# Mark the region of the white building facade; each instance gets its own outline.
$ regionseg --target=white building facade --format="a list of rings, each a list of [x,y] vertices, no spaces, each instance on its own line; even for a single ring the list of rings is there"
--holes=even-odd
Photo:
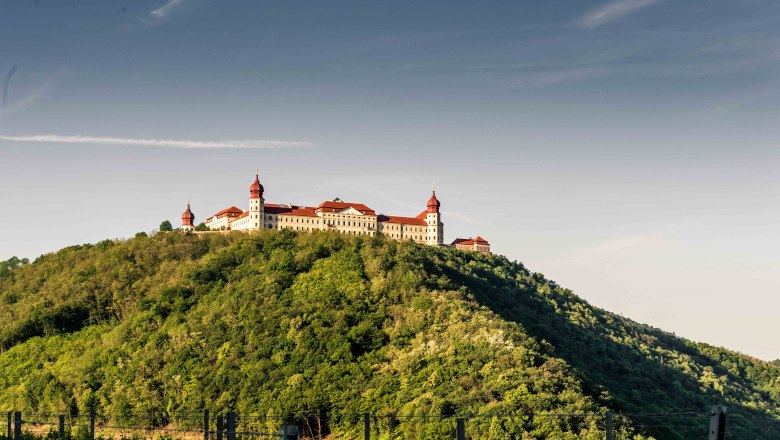
[[[290,229],[300,231],[331,230],[350,235],[372,235],[381,234],[389,238],[400,240],[412,240],[418,243],[434,246],[444,246],[444,226],[441,218],[440,203],[433,191],[425,210],[414,217],[409,217],[379,214],[364,204],[347,202],[336,199],[324,202],[315,207],[286,204],[265,203],[263,186],[259,183],[259,175],[257,174],[251,186],[248,210],[244,211],[234,206],[221,210],[205,220],[204,225],[211,230],[244,230],[249,231],[265,229]],[[189,205],[183,216],[183,228],[191,229],[194,215],[190,212]]]

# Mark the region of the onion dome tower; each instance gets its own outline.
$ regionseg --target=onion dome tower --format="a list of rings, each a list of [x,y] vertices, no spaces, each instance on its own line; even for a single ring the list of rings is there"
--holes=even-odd
[[[428,245],[438,246],[443,244],[443,224],[441,221],[441,215],[439,210],[441,205],[435,194],[435,184],[432,191],[432,194],[427,203],[426,222],[428,226],[427,229],[427,234],[426,241]]]
[[[435,192],[435,186],[432,192],[432,193],[432,194],[430,198],[427,203],[427,212],[432,213],[439,213],[440,203],[440,202],[437,198]]]
[[[182,214],[182,222],[181,229],[186,230],[194,230],[194,224],[195,216],[191,210],[189,201],[188,201],[186,210]]]
[[[257,230],[262,228],[264,224],[264,200],[263,196],[264,190],[263,186],[259,183],[259,170],[256,170],[256,174],[254,182],[250,185],[249,214],[249,229]]]
[[[261,199],[263,196],[264,190],[263,186],[259,183],[259,170],[257,170],[256,175],[254,182],[250,185],[250,199]]]

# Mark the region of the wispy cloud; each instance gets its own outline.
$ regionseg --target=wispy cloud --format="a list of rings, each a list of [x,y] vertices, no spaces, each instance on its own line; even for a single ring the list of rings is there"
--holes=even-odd
[[[589,67],[551,70],[552,71],[542,72],[520,76],[510,82],[509,87],[532,88],[544,87],[551,85],[581,81],[607,76],[613,73],[613,70],[602,66],[593,66]]]
[[[201,149],[268,149],[314,147],[314,143],[306,142],[271,140],[235,140],[213,141],[173,140],[134,138],[105,137],[87,136],[68,136],[47,134],[43,135],[14,136],[0,135],[0,141],[75,144],[88,144],[111,145],[157,147],[166,148]]]
[[[595,28],[615,19],[629,15],[657,3],[661,0],[613,0],[585,14],[579,21],[579,25],[586,28]]]
[[[7,106],[7,102],[8,92],[10,81],[13,76],[17,70],[17,66],[14,65],[9,71],[5,77],[3,82],[2,99],[2,106],[5,107]]]
[[[168,0],[165,4],[154,10],[150,11],[149,15],[157,19],[163,19],[167,17],[170,12],[185,2],[185,0]]]
[[[0,119],[4,116],[19,112],[24,110],[35,103],[49,91],[54,81],[52,78],[46,80],[30,92],[18,100],[12,100],[10,104],[5,107],[0,108]]]

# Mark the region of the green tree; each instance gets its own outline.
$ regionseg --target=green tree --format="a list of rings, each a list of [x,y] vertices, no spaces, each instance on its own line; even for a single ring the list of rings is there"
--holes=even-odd
[[[12,275],[0,278],[0,412],[15,409],[53,413],[84,414],[93,404],[108,418],[155,417],[157,423],[197,429],[176,416],[209,410],[271,415],[250,428],[276,432],[282,422],[298,423],[306,437],[358,438],[364,412],[377,416],[372,424],[379,438],[441,439],[454,437],[455,414],[480,414],[466,422],[467,431],[472,438],[518,438],[593,439],[604,437],[602,413],[701,412],[713,402],[724,402],[735,415],[729,423],[744,439],[780,439],[780,367],[717,347],[692,342],[594,307],[545,277],[503,257],[399,242],[382,237],[346,236],[331,232],[301,233],[283,230],[218,234],[161,234],[72,246],[37,258],[31,265],[18,258],[4,265]],[[672,422],[648,426],[618,417],[620,438],[690,438]],[[510,417],[509,414],[592,414],[588,417]],[[706,418],[694,416],[678,424],[705,427]]]
[[[9,259],[5,261],[0,261],[0,278],[5,277],[9,277],[14,269],[20,266],[24,265],[29,264],[29,259],[25,258],[20,259],[14,256]]]
[[[169,220],[165,220],[160,224],[159,228],[159,232],[166,232],[171,231],[173,230],[173,226]]]

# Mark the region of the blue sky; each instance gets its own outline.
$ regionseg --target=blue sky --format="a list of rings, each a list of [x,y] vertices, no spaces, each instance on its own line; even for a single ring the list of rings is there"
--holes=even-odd
[[[564,1],[332,1],[102,0],[64,1],[0,1],[0,79],[17,66],[8,83],[7,103],[0,111],[0,212],[6,223],[0,231],[0,260],[15,255],[32,258],[68,245],[152,230],[165,218],[176,222],[188,197],[199,220],[231,204],[244,208],[254,169],[259,166],[268,201],[313,204],[335,197],[365,203],[380,212],[412,216],[423,209],[433,181],[442,202],[446,239],[479,234],[492,241],[494,249],[563,284],[591,303],[687,337],[729,347],[766,359],[780,358],[774,335],[780,333],[780,250],[780,147],[780,3],[773,0],[685,1],[641,0]]]

